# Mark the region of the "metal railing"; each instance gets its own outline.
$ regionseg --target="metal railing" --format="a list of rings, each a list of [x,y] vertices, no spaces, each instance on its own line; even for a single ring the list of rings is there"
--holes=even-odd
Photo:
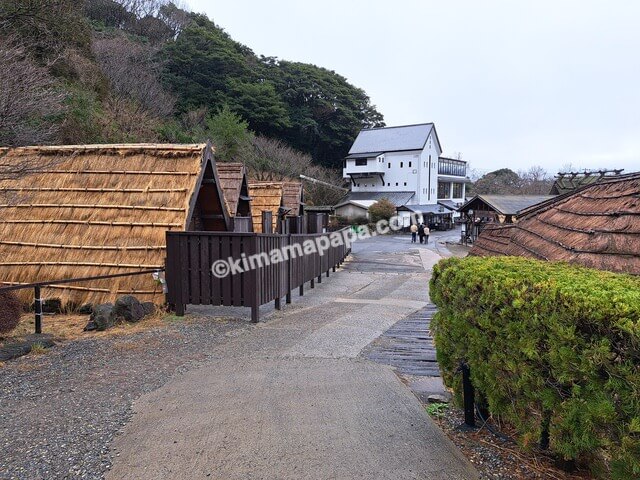
[[[35,331],[36,334],[42,334],[42,320],[43,316],[41,290],[43,287],[98,280],[157,273],[164,271],[164,267],[133,272],[93,276],[89,277],[80,277],[65,279],[54,280],[12,285],[0,287],[0,292],[13,291],[34,288]],[[8,282],[0,282],[1,283],[10,283]]]

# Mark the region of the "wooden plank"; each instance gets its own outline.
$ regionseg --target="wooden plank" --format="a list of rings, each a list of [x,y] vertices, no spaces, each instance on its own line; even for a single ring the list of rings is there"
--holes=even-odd
[[[232,306],[232,300],[231,293],[232,281],[229,274],[226,276],[221,278],[221,292],[222,300],[221,304],[227,306]],[[232,237],[221,237],[221,260],[226,260],[230,257],[231,253],[231,243]]]
[[[190,304],[200,304],[201,297],[200,292],[200,245],[199,236],[195,235],[188,238],[187,243],[188,247],[189,261],[189,269],[190,283],[189,294],[190,292],[189,301]]]
[[[230,276],[231,289],[232,293],[232,304],[235,306],[241,306],[243,297],[242,292],[242,274],[238,273]],[[241,244],[242,242],[242,237],[231,237],[232,244],[231,249],[231,254],[235,260],[241,258],[242,248]]]
[[[212,304],[211,284],[212,278],[210,255],[210,249],[211,237],[207,236],[200,236],[201,245],[200,246],[201,281],[201,304]]]
[[[189,266],[188,243],[188,237],[181,237],[179,239],[179,254],[180,270],[179,274],[182,278],[181,285],[181,293],[182,303],[185,304],[189,303],[190,297],[190,275]]]

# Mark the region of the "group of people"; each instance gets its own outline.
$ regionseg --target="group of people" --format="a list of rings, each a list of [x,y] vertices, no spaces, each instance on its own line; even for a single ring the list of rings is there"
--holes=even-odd
[[[416,244],[416,237],[418,236],[421,244],[424,243],[428,244],[429,237],[430,231],[429,227],[424,225],[423,223],[418,224],[420,225],[412,224],[410,228],[412,238],[411,242]]]

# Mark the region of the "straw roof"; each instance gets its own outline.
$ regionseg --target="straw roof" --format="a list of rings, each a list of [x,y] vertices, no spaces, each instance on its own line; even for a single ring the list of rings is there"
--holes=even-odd
[[[640,172],[603,179],[596,183],[547,201],[525,210],[519,223],[507,227],[487,226],[478,238],[471,251],[471,255],[511,255],[558,261],[565,261],[599,269],[640,275],[640,192]]]
[[[286,214],[289,216],[298,216],[303,214],[303,207],[304,203],[303,198],[303,187],[301,182],[288,181],[290,182],[282,182],[283,190],[283,206],[290,211]]]
[[[28,147],[0,150],[3,164],[10,165],[26,162],[43,166],[36,171],[15,179],[0,180],[0,283],[15,284],[131,272],[164,267],[165,247],[165,231],[170,230],[184,230],[194,223],[194,210],[206,213],[213,197],[206,196],[207,203],[199,206],[205,187],[202,183],[205,169],[216,177],[211,160],[211,149],[204,144],[178,145],[127,144],[42,147]],[[117,295],[131,293],[145,300],[163,302],[162,288],[148,274],[45,288],[42,295],[76,303],[113,301]],[[206,188],[211,193],[218,187],[214,179]],[[24,300],[31,299],[32,292],[24,291]],[[226,216],[216,222],[224,228]]]
[[[254,232],[258,233],[262,233],[262,211],[268,211],[272,212],[273,230],[276,230],[279,209],[283,204],[283,186],[281,182],[250,181],[249,186],[249,193],[251,198]]]
[[[244,164],[240,163],[217,163],[217,168],[218,176],[223,194],[226,207],[230,216],[244,215],[243,208],[238,213],[238,207],[241,201],[247,202],[245,208],[249,208],[248,203],[249,201],[247,179],[247,173]]]

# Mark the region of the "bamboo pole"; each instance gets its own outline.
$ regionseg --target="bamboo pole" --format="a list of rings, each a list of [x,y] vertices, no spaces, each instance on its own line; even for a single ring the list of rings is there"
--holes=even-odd
[[[108,193],[183,193],[189,190],[186,188],[166,189],[158,188],[140,189],[132,188],[125,188],[121,189],[115,188],[93,188],[71,187],[8,187],[4,188],[0,187],[0,190],[5,191],[18,191],[41,192],[85,192]]]
[[[180,227],[178,228],[184,227],[182,223],[131,222],[103,221],[93,221],[71,220],[6,220],[0,219],[0,224],[4,223],[9,224],[63,224],[92,225],[118,226],[129,227]]]
[[[57,244],[35,243],[28,242],[6,241],[0,240],[0,245],[9,245],[25,247],[46,248],[73,249],[71,250],[107,250],[128,251],[163,250],[167,247],[163,245],[143,246],[115,246],[107,245],[103,246],[95,245],[69,245]]]
[[[110,263],[88,262],[46,262],[48,261],[40,262],[27,262],[23,261],[21,262],[0,262],[0,266],[81,266],[98,267],[121,268],[155,269],[162,269],[164,266],[139,264],[118,264]]]
[[[88,204],[0,204],[0,208],[66,208],[89,209],[106,209],[129,210],[167,211],[172,212],[182,212],[186,211],[186,208],[172,207],[148,206],[126,205],[110,205]]]
[[[189,176],[194,175],[198,175],[199,172],[173,171],[175,172],[167,171],[134,171],[112,170],[40,170],[33,172],[40,174],[70,174],[74,175],[83,174],[88,174],[90,175],[95,174],[100,175],[104,174],[115,175],[139,175],[143,176],[152,175],[169,175],[173,176],[178,175]]]

